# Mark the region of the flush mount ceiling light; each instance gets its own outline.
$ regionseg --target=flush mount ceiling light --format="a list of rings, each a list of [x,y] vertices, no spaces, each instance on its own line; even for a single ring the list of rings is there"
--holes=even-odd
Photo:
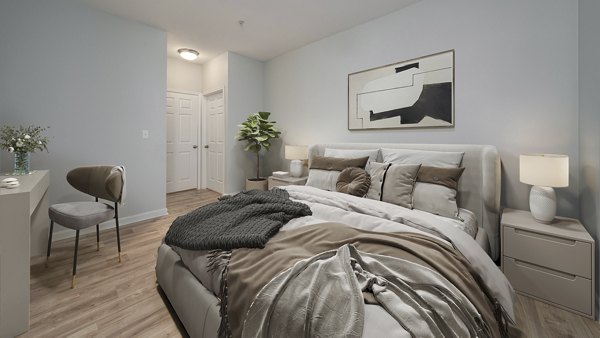
[[[192,61],[196,59],[198,57],[199,53],[198,51],[192,49],[186,48],[185,48],[178,49],[178,52],[181,57],[186,60]]]

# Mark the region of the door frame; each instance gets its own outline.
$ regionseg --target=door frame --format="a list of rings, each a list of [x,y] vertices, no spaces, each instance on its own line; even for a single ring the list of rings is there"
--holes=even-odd
[[[189,95],[196,96],[198,97],[198,115],[197,138],[196,143],[201,151],[198,153],[197,160],[197,184],[196,189],[205,189],[206,185],[204,181],[201,176],[202,169],[205,162],[203,159],[203,153],[204,153],[202,144],[203,136],[205,131],[204,127],[203,108],[203,101],[204,97],[202,93],[193,91],[185,90],[181,90],[173,88],[167,88],[167,92],[171,92]]]
[[[223,194],[226,190],[227,178],[226,174],[227,170],[228,154],[229,152],[227,147],[229,142],[227,138],[228,115],[227,110],[227,104],[226,89],[224,86],[203,91],[201,94],[201,105],[202,143],[201,150],[203,163],[202,170],[202,183],[203,189],[207,189],[207,184],[208,180],[207,175],[207,167],[208,163],[207,156],[208,152],[204,146],[208,144],[206,128],[207,126],[207,111],[206,97],[221,92],[223,95],[223,112],[224,116],[223,129],[223,163]]]

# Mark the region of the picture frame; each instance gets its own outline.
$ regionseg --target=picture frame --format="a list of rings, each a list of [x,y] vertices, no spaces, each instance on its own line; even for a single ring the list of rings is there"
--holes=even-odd
[[[413,128],[450,128],[455,126],[454,106],[455,53],[453,49],[387,65],[348,74],[348,130],[354,130],[400,129]]]

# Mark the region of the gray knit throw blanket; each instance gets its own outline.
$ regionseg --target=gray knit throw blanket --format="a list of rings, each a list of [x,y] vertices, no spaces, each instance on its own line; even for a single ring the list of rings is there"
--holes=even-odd
[[[290,201],[288,192],[281,189],[273,189],[268,191],[251,190],[242,192],[232,196],[222,196],[219,201],[199,208],[183,216],[178,217],[172,224],[166,235],[165,240],[167,244],[189,250],[212,250],[216,249],[227,250],[239,248],[263,248],[270,238],[276,234],[282,226],[292,219],[313,214],[306,204]]]

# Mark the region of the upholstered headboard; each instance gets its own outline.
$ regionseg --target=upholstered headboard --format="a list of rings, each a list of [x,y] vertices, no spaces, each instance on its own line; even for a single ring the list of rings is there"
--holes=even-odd
[[[488,145],[429,144],[401,144],[379,143],[340,143],[338,144],[320,144],[312,145],[309,149],[309,160],[315,155],[324,155],[325,148],[346,149],[374,149],[387,148],[441,151],[464,152],[462,166],[466,168],[459,182],[458,192],[458,203],[459,207],[467,209],[476,214],[479,226],[485,229],[488,237],[490,248],[490,255],[494,261],[498,259],[500,252],[499,222],[500,208],[501,179],[500,170],[500,159],[496,147]],[[381,152],[377,161],[382,161]]]

